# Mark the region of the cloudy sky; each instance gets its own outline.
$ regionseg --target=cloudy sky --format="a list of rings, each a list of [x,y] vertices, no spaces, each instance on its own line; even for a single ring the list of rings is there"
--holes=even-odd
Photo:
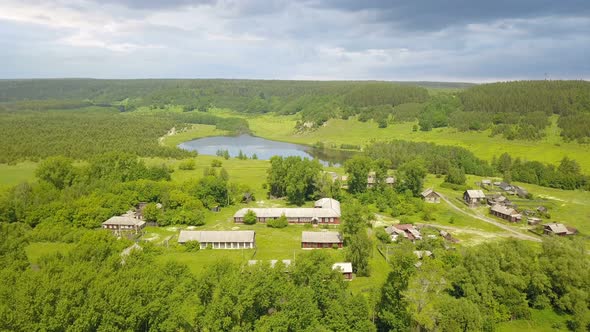
[[[427,80],[476,82],[519,79],[590,79],[590,0],[355,0],[0,0],[0,78],[68,77],[123,78],[206,78],[329,79]]]

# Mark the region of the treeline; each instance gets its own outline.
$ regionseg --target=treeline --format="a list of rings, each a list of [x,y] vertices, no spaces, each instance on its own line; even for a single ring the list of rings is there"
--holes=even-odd
[[[374,119],[385,127],[392,107],[405,103],[427,101],[428,93],[426,89],[415,85],[384,82],[337,81],[331,82],[307,81],[218,80],[18,80],[18,81],[0,81],[0,102],[12,102],[26,100],[47,100],[51,99],[80,100],[102,105],[114,105],[122,111],[130,111],[142,106],[161,108],[171,105],[183,105],[186,111],[206,111],[212,107],[228,108],[245,113],[260,113],[275,112],[281,114],[293,114],[301,112],[302,122],[317,126],[330,119],[365,114],[364,119]]]
[[[541,249],[535,249],[525,242],[513,240],[485,244],[453,250],[446,250],[440,239],[423,240],[415,247],[408,242],[394,245],[390,250],[390,264],[393,270],[389,275],[381,293],[381,299],[377,306],[377,326],[379,331],[494,331],[500,323],[518,319],[530,320],[532,309],[550,309],[563,314],[569,314],[567,326],[552,326],[577,331],[587,331],[590,326],[590,294],[588,286],[590,278],[587,268],[590,261],[582,242],[559,238],[544,239]],[[418,260],[412,251],[418,249],[431,251],[434,258],[422,258],[419,268],[414,267]]]
[[[0,111],[0,163],[9,163],[27,159],[34,160],[60,155],[77,159],[88,159],[95,155],[112,151],[125,152],[147,157],[151,156],[179,158],[194,155],[194,153],[161,145],[157,140],[174,127],[179,130],[191,123],[215,125],[219,129],[226,130],[233,134],[249,133],[247,120],[236,118],[224,118],[205,113],[195,112],[184,113],[162,112],[121,113],[112,108],[87,107],[82,109],[38,111],[23,110],[15,111]]]
[[[509,154],[505,153],[498,158],[494,158],[492,164],[498,173],[502,175],[504,180],[508,182],[513,181],[517,181],[566,190],[583,189],[587,190],[590,189],[590,180],[587,176],[581,173],[580,166],[576,161],[565,157],[561,160],[558,166],[543,164],[537,161],[523,161],[519,158],[513,159]]]
[[[365,148],[365,154],[374,159],[384,159],[390,162],[391,167],[396,168],[405,163],[417,159],[422,159],[429,173],[436,174],[447,174],[450,169],[455,168],[463,169],[465,173],[477,175],[493,175],[495,170],[485,161],[477,158],[474,154],[466,149],[459,147],[437,145],[433,143],[393,140],[388,142],[376,142],[370,145]]]
[[[109,153],[94,157],[86,164],[79,166],[74,165],[72,160],[61,156],[50,158],[41,162],[36,171],[37,182],[20,184],[0,193],[0,222],[21,222],[32,226],[43,225],[50,227],[54,225],[63,225],[90,228],[100,227],[101,223],[113,216],[123,214],[141,202],[149,203],[144,212],[145,220],[163,225],[173,224],[200,225],[204,224],[204,211],[220,206],[226,206],[242,200],[245,194],[251,195],[252,191],[248,187],[229,184],[229,174],[224,170],[206,169],[202,177],[177,184],[170,182],[171,169],[164,165],[154,166],[147,166],[134,155],[118,153]],[[57,239],[45,239],[52,242]]]
[[[0,308],[0,329],[14,331],[37,330],[68,330],[193,331],[376,331],[369,317],[369,306],[363,295],[351,295],[339,272],[332,270],[332,258],[326,252],[318,251],[300,254],[288,273],[281,261],[273,268],[268,264],[261,263],[254,266],[240,266],[227,262],[217,262],[201,275],[192,275],[186,266],[176,263],[161,263],[153,257],[162,250],[149,243],[141,243],[142,250],[133,250],[126,256],[120,255],[124,249],[132,245],[132,241],[120,240],[105,231],[92,232],[83,236],[67,254],[47,255],[31,270],[25,251],[30,232],[21,224],[1,224],[0,233],[3,240],[0,244],[0,298],[3,304]]]

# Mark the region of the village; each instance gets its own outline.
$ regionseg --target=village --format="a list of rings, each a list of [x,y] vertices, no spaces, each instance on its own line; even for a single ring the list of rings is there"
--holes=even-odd
[[[296,264],[298,250],[331,249],[336,260],[344,258],[340,251],[346,243],[339,229],[342,215],[340,202],[332,198],[326,197],[317,200],[309,207],[241,207],[229,217],[232,226],[230,230],[202,229],[190,226],[185,229],[174,229],[160,244],[181,248],[179,255],[189,255],[193,252],[182,252],[183,248],[199,248],[196,250],[238,250],[243,253],[235,256],[246,265],[269,264],[273,267],[278,266],[288,272],[292,264]],[[578,230],[563,223],[549,220],[550,215],[547,207],[521,208],[512,201],[532,197],[525,188],[487,179],[475,182],[475,189],[465,190],[462,196],[448,197],[429,187],[419,195],[425,204],[453,204],[461,205],[474,213],[485,211],[485,217],[507,225],[523,225],[532,234],[540,239],[544,236],[571,236],[576,234]],[[411,224],[398,222],[385,225],[374,226],[386,232],[389,243],[399,243],[405,241],[415,243],[427,239],[440,239],[446,243],[444,247],[450,249],[460,242],[448,229],[420,223]],[[102,223],[102,228],[109,230],[116,236],[136,239],[135,249],[141,246],[141,242],[151,240],[145,232],[147,226],[150,230],[150,235],[159,226],[143,221],[143,209],[146,203],[140,203],[136,208],[120,216],[114,216]],[[347,261],[336,261],[333,265],[333,269],[341,272],[345,280],[353,280],[354,276],[352,263]],[[269,221],[286,218],[288,225],[289,241],[281,241],[279,234],[284,234],[285,230],[264,227]],[[414,253],[419,260],[433,257],[433,252],[428,250],[415,250]],[[331,179],[340,181],[345,189],[347,177],[330,172]],[[254,225],[245,225],[246,214],[254,214],[255,220]],[[375,182],[375,175],[372,171],[367,178],[367,187],[371,188]],[[394,176],[387,176],[386,185],[391,186],[396,182]],[[274,247],[286,245],[289,249],[281,250],[267,248],[269,242]],[[379,244],[376,250],[380,252],[388,245]],[[265,243],[261,248],[259,242]],[[418,261],[417,268],[422,264]]]

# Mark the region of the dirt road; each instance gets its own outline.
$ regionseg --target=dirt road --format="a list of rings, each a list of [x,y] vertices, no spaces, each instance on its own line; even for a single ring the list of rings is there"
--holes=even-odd
[[[510,236],[523,240],[526,240],[538,242],[542,242],[542,240],[538,238],[531,235],[524,234],[515,230],[509,226],[503,224],[499,222],[485,216],[478,212],[472,213],[466,211],[457,206],[448,199],[443,195],[439,193],[442,199],[450,206],[457,211],[464,214],[491,224],[503,229],[508,232],[509,232]]]

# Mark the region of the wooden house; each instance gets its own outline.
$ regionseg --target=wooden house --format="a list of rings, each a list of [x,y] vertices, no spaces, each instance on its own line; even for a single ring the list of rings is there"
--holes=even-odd
[[[353,272],[352,263],[348,262],[337,262],[339,263],[334,263],[332,267],[333,270],[337,270],[341,272],[345,280],[349,281],[353,279]]]
[[[315,202],[314,208],[245,208],[241,209],[234,214],[234,222],[238,223],[242,223],[245,216],[249,209],[256,214],[257,222],[266,223],[268,220],[280,218],[284,214],[290,224],[303,224],[307,223],[316,224],[339,224],[341,215],[340,204],[338,201],[331,198],[323,198]]]
[[[244,231],[198,231],[182,230],[179,235],[178,239],[178,243],[183,244],[189,241],[199,241],[201,250],[209,247],[213,249],[250,249],[255,248],[255,232],[250,230]]]
[[[552,234],[556,235],[561,236],[573,235],[577,233],[577,230],[574,228],[570,228],[562,224],[558,223],[551,223],[543,225],[543,227],[544,233],[548,235]]]
[[[440,195],[431,188],[429,188],[427,189],[421,193],[421,195],[425,202],[432,203],[440,203]]]
[[[305,249],[326,248],[332,248],[336,246],[338,248],[343,248],[343,239],[340,233],[336,232],[329,232],[325,231],[321,232],[317,232],[304,231],[302,234],[301,246]]]
[[[410,224],[399,224],[395,225],[392,225],[384,229],[391,237],[391,241],[397,241],[398,238],[405,238],[411,241],[420,240],[422,239],[421,233],[414,225]]]
[[[522,217],[522,215],[512,208],[510,208],[500,204],[496,204],[490,208],[490,213],[493,215],[506,220],[510,222],[517,222],[521,221]]]
[[[129,233],[136,234],[140,232],[144,228],[146,223],[144,221],[129,215],[125,215],[121,216],[114,216],[110,218],[106,221],[102,223],[102,228],[107,229],[111,231],[116,234],[120,235],[123,233]]]
[[[535,225],[540,224],[542,220],[540,218],[534,217],[528,217],[527,220],[528,224],[531,225]]]
[[[486,197],[482,190],[466,190],[463,195],[463,199],[470,207],[474,207],[479,205],[486,201]]]

